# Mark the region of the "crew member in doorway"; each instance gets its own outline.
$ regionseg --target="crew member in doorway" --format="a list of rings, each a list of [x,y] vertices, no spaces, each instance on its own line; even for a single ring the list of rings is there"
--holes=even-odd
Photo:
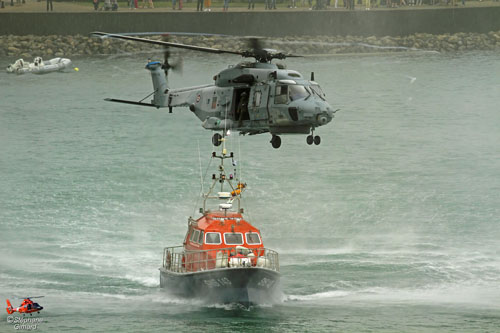
[[[242,124],[244,113],[248,114],[248,93],[244,91],[240,96],[240,100],[237,108],[238,120],[238,126],[240,127],[243,125]]]

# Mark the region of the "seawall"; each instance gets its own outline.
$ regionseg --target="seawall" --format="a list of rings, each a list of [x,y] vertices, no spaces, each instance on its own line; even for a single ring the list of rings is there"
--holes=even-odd
[[[0,13],[0,35],[87,35],[92,31],[121,32],[164,32],[168,31],[187,32],[200,32],[220,34],[268,36],[272,37],[321,35],[334,36],[405,36],[417,33],[437,34],[454,33],[483,33],[500,30],[500,7],[487,7],[465,8],[457,7],[455,8],[441,8],[405,10],[341,11],[305,11],[289,12],[285,11],[273,12],[260,11],[250,12],[201,12],[154,12],[142,13],[126,11],[112,12],[66,13]]]

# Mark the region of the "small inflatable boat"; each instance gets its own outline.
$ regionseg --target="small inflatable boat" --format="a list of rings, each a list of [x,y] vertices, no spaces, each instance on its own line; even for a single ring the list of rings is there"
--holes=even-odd
[[[22,59],[19,59],[14,63],[8,66],[6,70],[9,73],[23,74],[25,73],[44,74],[59,71],[63,71],[69,69],[73,69],[73,65],[70,59],[64,58],[55,58],[45,61],[40,57],[36,57],[33,63],[26,62]]]

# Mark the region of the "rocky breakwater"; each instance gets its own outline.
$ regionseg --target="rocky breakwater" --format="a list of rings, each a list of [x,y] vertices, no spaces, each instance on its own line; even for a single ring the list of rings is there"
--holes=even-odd
[[[142,49],[147,50],[151,50],[151,46],[147,46],[139,43],[123,42],[117,40],[94,38],[80,35],[72,36],[60,36],[56,35],[40,36],[28,35],[22,36],[9,35],[5,36],[0,36],[0,56],[17,57],[28,59],[37,56],[42,56],[43,58],[60,57],[67,57],[81,55],[86,56],[108,54],[113,54],[127,52],[136,52]]]
[[[426,51],[447,52],[456,52],[472,50],[500,50],[500,31],[485,34],[469,33],[446,34],[442,35],[420,34],[397,37],[390,37],[328,36],[310,36],[275,38],[264,39],[263,43],[266,47],[273,48],[288,53],[307,55],[316,54],[338,54],[388,52]],[[9,35],[0,37],[0,56],[15,58],[23,58],[27,60],[36,56],[42,56],[43,58],[60,57],[85,56],[141,52],[158,53],[162,52],[162,47],[127,41],[116,40],[107,38],[94,38],[80,35],[72,36],[36,36],[32,35],[20,36]],[[173,36],[170,41],[231,50],[242,50],[247,48],[245,41],[240,38],[209,36]],[[157,35],[152,39],[161,39]]]

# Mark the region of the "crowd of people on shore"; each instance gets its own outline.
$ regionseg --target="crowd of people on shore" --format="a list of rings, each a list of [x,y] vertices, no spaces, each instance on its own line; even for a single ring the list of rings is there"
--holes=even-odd
[[[311,10],[342,9],[354,10],[356,7],[369,9],[372,8],[391,8],[420,6],[427,5],[434,6],[436,5],[455,6],[460,2],[465,6],[465,0],[339,0],[286,0],[282,2],[282,8],[295,9],[299,7]],[[154,8],[153,0],[142,0],[142,6],[137,3],[141,0],[128,0],[128,9],[150,8]],[[212,0],[193,0],[196,4],[196,11],[208,12],[212,11]],[[99,2],[104,1],[104,8],[100,10],[115,10],[114,5],[117,9],[117,0],[94,0],[95,10],[99,10]],[[276,0],[262,0],[258,2],[263,4],[265,10],[273,10],[277,9]],[[172,0],[172,10],[183,10],[183,0]],[[221,0],[222,11],[229,11],[230,0]],[[248,5],[247,10],[255,10],[256,0],[248,0]]]
[[[313,10],[341,9],[352,10],[356,8],[361,9],[415,7],[424,6],[456,6],[460,4],[465,7],[466,0],[282,0],[278,0],[280,5],[280,9],[295,9],[299,8]],[[212,11],[213,0],[172,0],[172,10],[184,10],[183,2],[196,3],[196,11],[207,12]],[[256,1],[259,5],[263,5],[265,10],[277,10],[277,0],[242,0],[243,8],[240,3],[237,7],[244,10],[248,2],[247,10],[254,10],[256,6]],[[95,11],[117,11],[119,7],[118,0],[92,0]],[[126,5],[130,10],[142,8],[153,9],[155,8],[153,0],[126,0]],[[222,8],[222,11],[228,11],[231,0],[218,0]],[[47,6],[47,11],[54,11],[53,0],[46,0]],[[24,4],[27,0],[10,0],[10,5],[13,6],[15,1],[18,6]],[[5,0],[0,0],[3,9],[5,6]],[[189,10],[195,9],[189,4]],[[42,0],[35,0],[38,2],[44,1]],[[496,2],[500,0],[492,0]]]
[[[465,6],[465,0],[341,0],[342,4],[337,0],[317,0],[313,3],[314,0],[289,0],[289,4],[286,0],[282,3],[285,4],[285,8],[294,9],[298,8],[298,6],[312,10],[321,10],[342,8],[354,10],[356,6],[361,7],[372,8],[385,7],[390,8],[419,6],[428,5],[433,6],[437,5],[456,6],[459,1]],[[197,4],[196,11],[211,11],[212,0],[195,0]],[[259,2],[264,4],[264,9],[269,10],[277,9],[276,4],[276,0],[264,0]],[[183,10],[183,0],[172,0],[172,10]],[[223,11],[228,11],[230,0],[221,0]],[[251,10],[255,9],[256,0],[248,0],[248,5],[247,9]],[[129,0],[129,8],[138,9],[137,0]],[[142,8],[146,8],[144,3],[148,1],[147,8],[154,8],[152,0],[143,0]]]
[[[343,8],[353,10],[355,9],[356,2],[361,7],[365,7],[366,9],[375,8],[385,8],[414,7],[426,5],[431,6],[442,5],[449,6],[456,6],[459,1],[461,1],[462,6],[465,6],[465,0],[427,0],[418,0],[342,0],[342,4]],[[326,0],[326,6],[321,9],[326,9],[327,7],[331,7],[332,0]],[[334,8],[340,8],[339,0],[335,0]],[[325,1],[325,0],[317,0],[320,1]],[[307,0],[311,2],[313,0]]]

